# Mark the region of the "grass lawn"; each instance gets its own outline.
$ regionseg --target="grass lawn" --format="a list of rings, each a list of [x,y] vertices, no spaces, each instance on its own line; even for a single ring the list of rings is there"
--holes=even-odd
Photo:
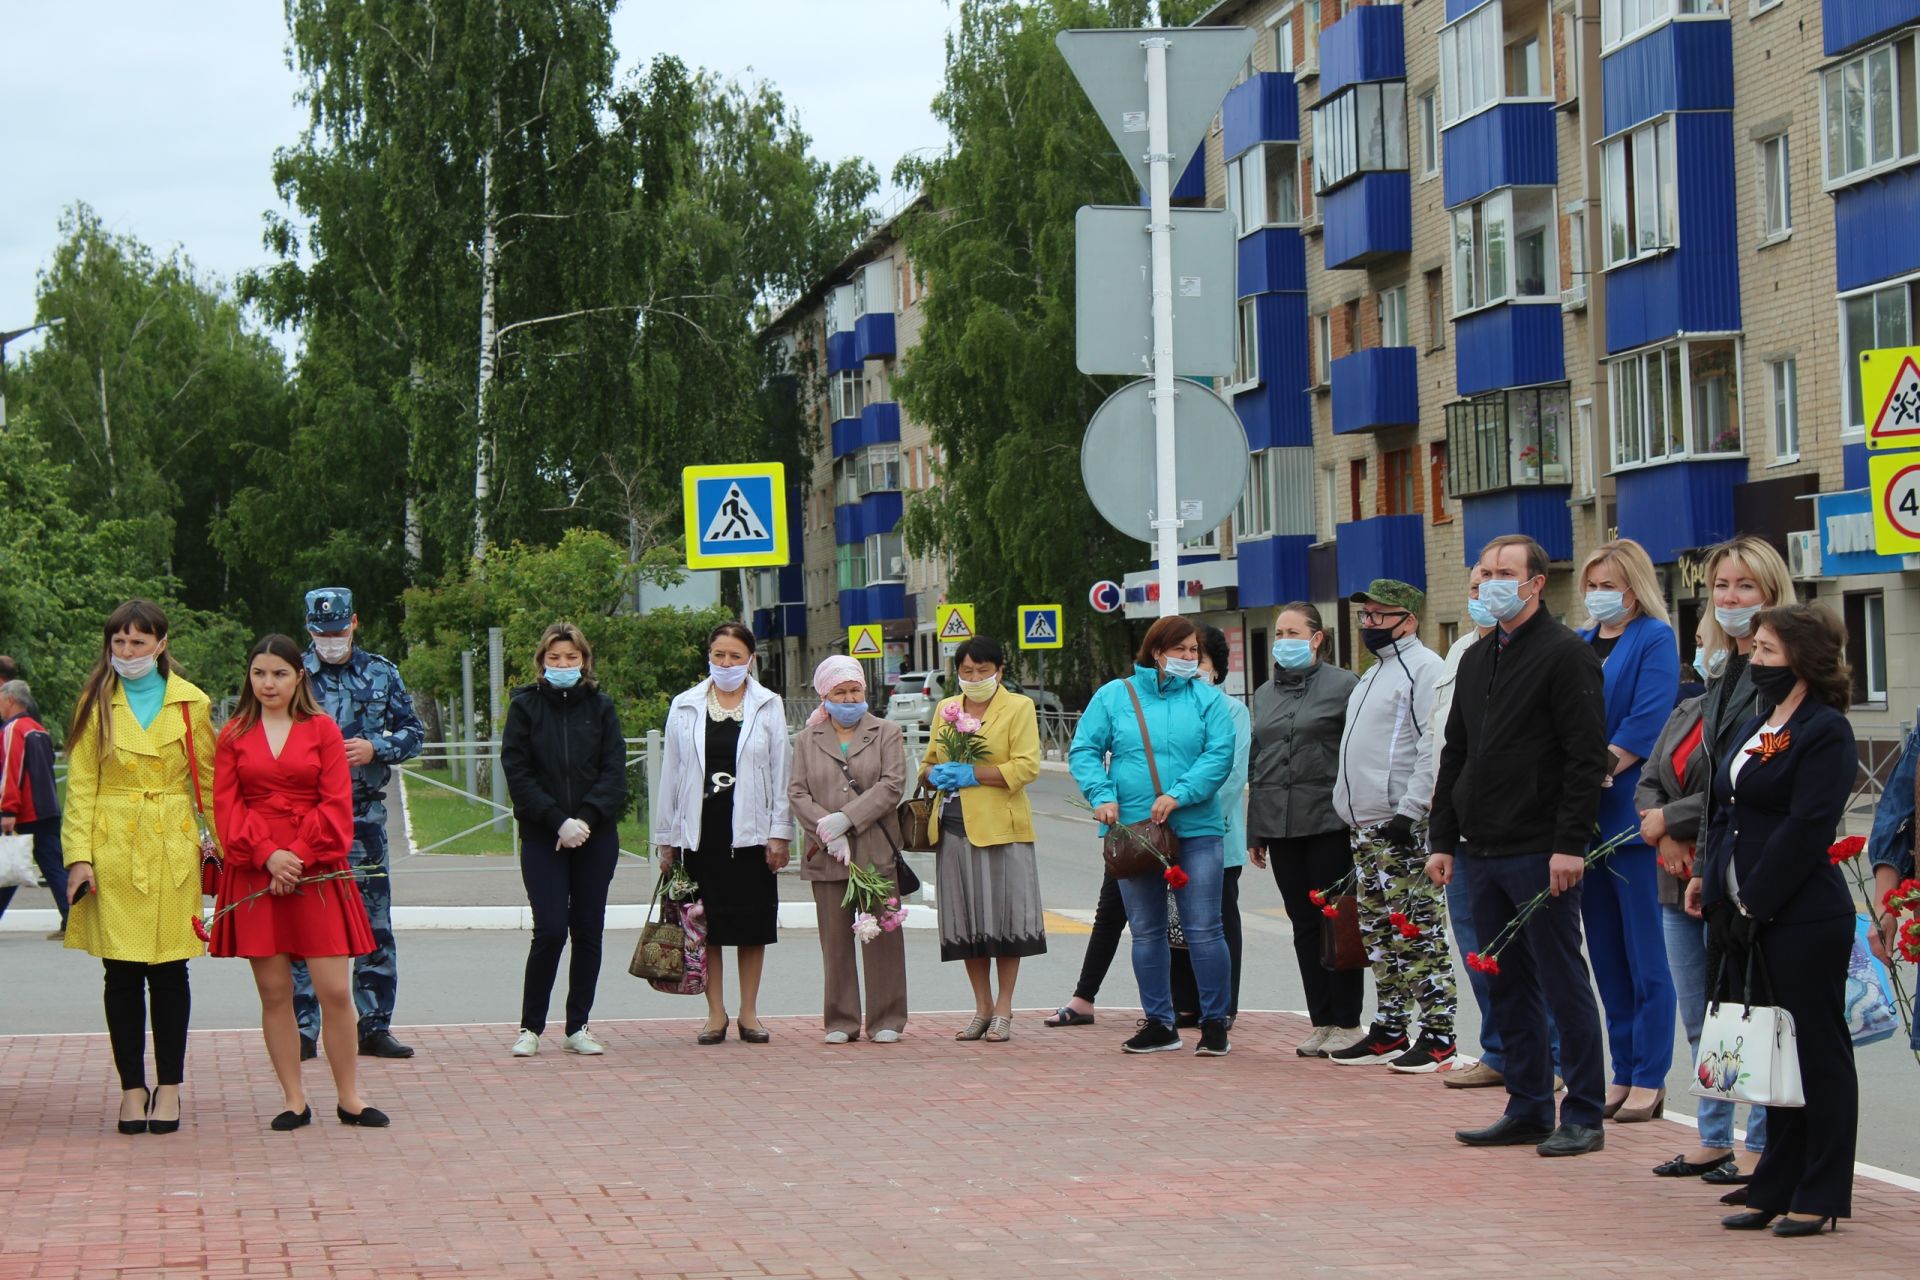
[[[421,849],[487,819],[492,811],[487,805],[423,780],[430,778],[445,783],[454,782],[449,770],[408,767],[403,770],[407,780],[407,807],[415,849]],[[434,849],[435,854],[511,854],[517,852],[517,830],[509,818],[507,831],[501,832],[485,828]],[[646,852],[648,836],[645,821],[631,813],[620,823],[620,845],[636,853]],[[487,781],[482,777],[483,794]]]

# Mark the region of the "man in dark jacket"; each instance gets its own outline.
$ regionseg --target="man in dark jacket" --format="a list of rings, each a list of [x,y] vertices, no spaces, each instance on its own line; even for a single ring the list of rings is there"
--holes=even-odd
[[[61,927],[48,935],[49,939],[63,939],[69,908],[67,878],[63,863],[59,793],[54,774],[54,752],[49,735],[37,719],[37,711],[27,682],[11,678],[0,684],[0,833],[32,837],[34,856],[59,911]],[[11,904],[15,889],[0,889],[0,914]]]
[[[1455,1134],[1470,1146],[1534,1145],[1542,1156],[1575,1155],[1602,1149],[1604,1049],[1590,971],[1581,950],[1580,885],[1608,764],[1601,662],[1591,648],[1541,607],[1549,560],[1540,544],[1520,534],[1493,539],[1482,552],[1480,597],[1499,625],[1462,658],[1438,771],[1431,818],[1428,875],[1445,885],[1455,873],[1454,849],[1465,844],[1461,864],[1479,937],[1492,940],[1541,892],[1548,895],[1499,952],[1491,984],[1492,1002],[1506,1048],[1507,1111],[1493,1126]],[[1567,1096],[1555,1128],[1552,1055],[1544,1012],[1549,1007],[1557,1025]]]

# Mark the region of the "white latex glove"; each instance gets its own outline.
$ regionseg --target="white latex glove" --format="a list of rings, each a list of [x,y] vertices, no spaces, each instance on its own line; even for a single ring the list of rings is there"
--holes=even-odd
[[[852,823],[842,811],[825,815],[816,825],[816,834],[821,842],[830,843],[843,836],[851,829]]]
[[[842,865],[846,865],[850,863],[851,852],[849,842],[843,837],[837,837],[830,840],[827,845],[827,853]]]
[[[557,847],[569,849],[576,848],[583,844],[590,835],[590,828],[583,822],[573,817],[564,821],[558,829],[557,838]]]

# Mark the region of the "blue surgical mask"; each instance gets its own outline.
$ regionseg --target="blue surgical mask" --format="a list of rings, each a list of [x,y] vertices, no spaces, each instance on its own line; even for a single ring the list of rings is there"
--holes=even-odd
[[[1729,637],[1744,638],[1751,632],[1754,618],[1763,606],[1756,605],[1737,608],[1728,608],[1716,606],[1714,611],[1717,622]]]
[[[1492,612],[1483,600],[1470,597],[1467,604],[1467,612],[1474,625],[1479,628],[1488,628],[1494,626],[1497,621]]]
[[[1703,681],[1713,678],[1724,668],[1726,657],[1726,650],[1715,650],[1710,655],[1704,646],[1698,646],[1695,651],[1692,661],[1692,667]]]
[[[546,682],[552,687],[559,689],[568,689],[577,685],[583,675],[583,668],[577,667],[560,668],[548,666],[543,671]]]
[[[1509,622],[1523,612],[1529,602],[1519,595],[1519,581],[1512,579],[1496,579],[1484,581],[1480,588],[1480,601],[1497,622]]]
[[[1173,679],[1190,680],[1196,678],[1199,672],[1198,659],[1171,657],[1164,658],[1163,669],[1165,676]]]
[[[1591,590],[1585,593],[1584,601],[1587,612],[1598,623],[1609,625],[1625,621],[1630,611],[1624,606],[1624,593],[1616,590]]]
[[[860,721],[867,713],[869,705],[866,700],[856,702],[844,703],[829,701],[824,704],[829,715],[842,727],[851,727]]]
[[[1279,668],[1290,670],[1297,670],[1311,666],[1314,660],[1313,646],[1309,640],[1298,638],[1280,638],[1274,643],[1272,651],[1274,661]]]

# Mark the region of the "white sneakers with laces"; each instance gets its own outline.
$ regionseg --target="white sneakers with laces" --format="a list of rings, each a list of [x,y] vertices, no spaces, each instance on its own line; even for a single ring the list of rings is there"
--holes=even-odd
[[[529,1057],[537,1055],[539,1048],[539,1038],[537,1034],[529,1030],[520,1030],[511,1050],[513,1056],[520,1057]]]
[[[599,1055],[605,1052],[604,1048],[591,1034],[589,1029],[583,1026],[581,1029],[567,1036],[562,1044],[565,1052],[587,1056]]]

